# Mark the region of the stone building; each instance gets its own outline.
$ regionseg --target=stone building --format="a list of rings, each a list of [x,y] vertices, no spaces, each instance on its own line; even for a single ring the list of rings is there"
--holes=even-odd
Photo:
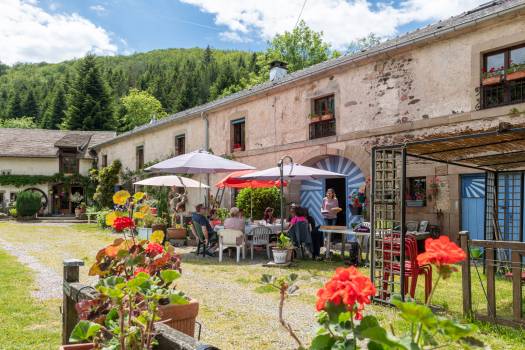
[[[90,169],[94,167],[96,159],[93,154],[89,152],[89,147],[115,137],[115,132],[45,130],[39,129],[0,129],[0,208],[6,209],[15,200],[18,192],[27,190],[36,191],[42,195],[45,214],[74,214],[74,207],[71,201],[71,195],[77,192],[84,196],[84,186],[82,182],[82,177],[87,177]]]
[[[125,168],[137,169],[146,162],[198,149],[210,149],[216,154],[224,154],[261,169],[274,166],[283,155],[290,155],[295,162],[341,172],[347,178],[334,180],[292,183],[287,190],[289,199],[308,207],[320,222],[319,206],[326,187],[335,188],[345,213],[339,223],[347,225],[359,219],[350,213],[348,199],[370,176],[370,151],[373,146],[431,137],[493,128],[503,121],[516,125],[525,123],[525,118],[518,112],[525,110],[525,79],[511,76],[511,68],[520,71],[525,69],[525,0],[491,1],[457,16],[414,31],[353,55],[342,56],[287,75],[283,64],[278,63],[272,69],[272,80],[218,100],[180,112],[162,120],[138,128],[95,146],[101,166],[119,158]],[[474,189],[483,185],[481,176],[469,175],[469,169],[437,164],[413,162],[409,168],[409,197],[412,201],[407,213],[409,217],[439,225],[444,233],[453,233],[466,226],[474,227],[477,219],[473,219],[469,199],[482,200]],[[432,196],[428,196],[429,188],[437,182],[439,187]],[[215,183],[221,176],[211,176],[210,183]],[[192,204],[203,201],[192,196]]]

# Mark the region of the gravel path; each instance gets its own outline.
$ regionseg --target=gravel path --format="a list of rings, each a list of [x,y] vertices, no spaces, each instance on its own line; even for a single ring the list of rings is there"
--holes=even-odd
[[[35,282],[37,286],[37,289],[31,292],[32,296],[41,300],[61,298],[62,296],[62,278],[53,270],[49,267],[44,265],[31,255],[24,251],[22,247],[16,246],[0,238],[0,248],[1,248],[10,254],[18,258],[21,263],[27,266],[35,272]]]

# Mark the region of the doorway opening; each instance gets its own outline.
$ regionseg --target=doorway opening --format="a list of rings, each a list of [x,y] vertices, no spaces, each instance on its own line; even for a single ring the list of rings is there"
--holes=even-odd
[[[337,216],[337,226],[347,226],[347,217],[346,212],[347,204],[346,197],[347,199],[346,186],[346,182],[345,178],[335,178],[331,179],[325,179],[325,191],[331,187],[334,191],[338,200],[339,208],[343,209]]]

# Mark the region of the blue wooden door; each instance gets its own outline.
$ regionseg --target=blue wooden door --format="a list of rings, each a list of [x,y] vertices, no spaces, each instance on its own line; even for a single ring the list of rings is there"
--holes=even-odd
[[[470,175],[461,175],[461,230],[468,230],[471,239],[484,239],[485,200],[485,174],[474,174]]]

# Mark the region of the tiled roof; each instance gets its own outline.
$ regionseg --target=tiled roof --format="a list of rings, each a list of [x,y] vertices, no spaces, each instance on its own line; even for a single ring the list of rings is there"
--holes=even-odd
[[[33,129],[0,128],[0,157],[57,157],[58,147],[73,147],[82,150],[82,158],[91,158],[88,152],[88,148],[98,143],[107,141],[115,137],[116,133],[111,131],[75,131],[55,130]]]
[[[439,35],[445,34],[507,13],[525,8],[525,0],[497,0],[485,3],[471,10],[450,18],[427,26],[386,41],[374,47],[355,54],[338,57],[286,75],[280,79],[266,82],[238,92],[217,100],[182,111],[152,123],[142,125],[128,132],[119,135],[113,139],[96,145],[97,147],[114,142],[123,138],[168,124],[182,118],[194,116],[251,96],[268,91],[276,87],[280,86],[351,63],[382,53],[419,42],[427,41]]]

